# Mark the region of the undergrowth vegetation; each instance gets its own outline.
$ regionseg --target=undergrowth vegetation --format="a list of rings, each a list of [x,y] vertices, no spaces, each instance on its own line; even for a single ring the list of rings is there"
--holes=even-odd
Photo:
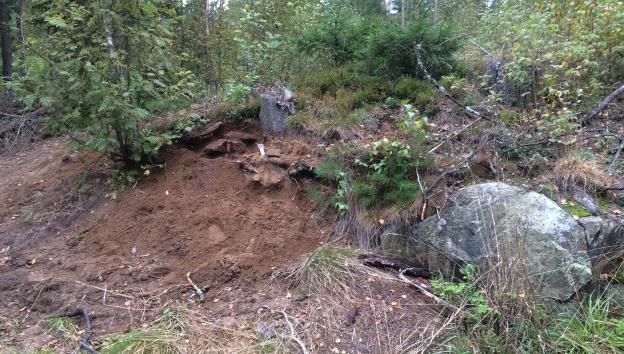
[[[368,150],[362,150],[348,146],[336,147],[333,151],[329,151],[326,158],[322,161],[316,170],[317,175],[323,180],[334,185],[337,193],[331,198],[338,212],[344,212],[348,207],[349,198],[353,197],[360,204],[365,207],[394,206],[402,207],[417,197],[421,187],[418,182],[418,173],[431,165],[432,159],[423,148],[421,144],[415,143],[409,144],[401,141],[385,139],[373,142]]]
[[[535,298],[529,291],[518,294],[498,293],[498,287],[491,287],[484,281],[484,275],[478,273],[474,267],[469,265],[460,271],[464,278],[459,282],[451,282],[441,279],[433,280],[432,285],[433,290],[462,313],[461,318],[463,331],[446,339],[446,347],[453,352],[486,352],[490,353],[513,352],[520,352],[611,353],[617,353],[624,350],[624,342],[622,338],[624,327],[624,318],[619,311],[613,311],[611,299],[599,293],[589,294],[575,306],[546,302]]]

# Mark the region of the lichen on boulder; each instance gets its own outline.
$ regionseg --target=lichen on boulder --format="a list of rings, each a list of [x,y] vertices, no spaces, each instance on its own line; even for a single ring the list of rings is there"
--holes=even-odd
[[[503,183],[494,182],[469,186],[457,192],[453,204],[436,215],[418,224],[391,224],[382,234],[381,239],[383,251],[429,265],[430,270],[451,277],[456,276],[460,268],[468,264],[472,264],[483,270],[493,267],[515,266],[524,270],[524,274],[516,274],[541,297],[566,300],[588,283],[592,276],[584,230],[571,216],[547,196]]]

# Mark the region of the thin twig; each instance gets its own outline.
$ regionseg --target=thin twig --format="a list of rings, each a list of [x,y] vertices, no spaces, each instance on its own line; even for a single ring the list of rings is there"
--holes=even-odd
[[[404,274],[405,270],[399,271],[399,278],[404,282],[414,287],[420,291],[424,295],[434,300],[438,304],[440,304],[450,308],[456,311],[460,311],[460,309],[453,305],[443,300],[431,292],[421,285],[414,282],[407,278]]]
[[[30,314],[40,295],[47,284],[45,282],[41,287],[38,293],[30,307],[27,311],[27,313],[23,319],[22,318],[22,323],[26,321]]]
[[[617,165],[617,163],[624,149],[624,136],[621,140],[620,144],[610,164],[608,171],[611,176],[614,172]]]
[[[120,293],[118,293],[114,291],[109,291],[106,289],[99,287],[91,285],[75,280],[74,282],[83,286],[95,289],[102,291],[111,295],[125,298],[133,300],[137,299],[136,298],[132,296]]]
[[[449,141],[453,139],[466,130],[470,127],[483,119],[484,118],[480,117],[468,124],[458,131],[428,151],[428,153],[432,153],[436,151],[438,148],[442,146]]]
[[[282,314],[290,329],[291,335],[291,339],[298,343],[301,348],[303,353],[305,354],[309,354],[309,353],[304,343],[297,337],[296,337],[294,328],[293,324],[289,321],[288,314],[284,311],[278,311]]]
[[[433,183],[422,191],[423,200],[426,200],[429,194],[443,179],[445,177],[448,175],[456,172],[469,162],[477,153],[477,150],[473,150],[463,161],[442,173],[436,179]]]
[[[425,76],[425,78],[435,86],[442,94],[448,98],[457,105],[463,109],[470,115],[480,119],[491,121],[490,117],[487,117],[481,113],[463,104],[456,99],[448,93],[446,89],[442,86],[430,75],[425,66],[420,53],[421,49],[421,44],[415,44],[414,49],[417,61],[418,66]]]

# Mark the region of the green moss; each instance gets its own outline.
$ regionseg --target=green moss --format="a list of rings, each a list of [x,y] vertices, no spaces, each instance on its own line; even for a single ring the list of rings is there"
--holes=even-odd
[[[580,217],[585,217],[593,215],[589,212],[589,211],[582,207],[575,204],[567,203],[562,204],[562,208],[571,214]]]

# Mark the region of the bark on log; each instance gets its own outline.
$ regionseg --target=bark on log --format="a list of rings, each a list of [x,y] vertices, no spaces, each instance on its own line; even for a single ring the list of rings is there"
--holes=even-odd
[[[624,92],[624,84],[618,88],[614,91],[592,111],[587,114],[580,119],[580,126],[586,126],[592,118],[593,118],[597,115],[603,111],[620,95]]]
[[[373,254],[361,254],[359,258],[364,264],[372,267],[385,269],[388,268],[393,269],[411,276],[425,278],[431,278],[432,274],[429,270],[421,265],[411,263],[391,257]]]

